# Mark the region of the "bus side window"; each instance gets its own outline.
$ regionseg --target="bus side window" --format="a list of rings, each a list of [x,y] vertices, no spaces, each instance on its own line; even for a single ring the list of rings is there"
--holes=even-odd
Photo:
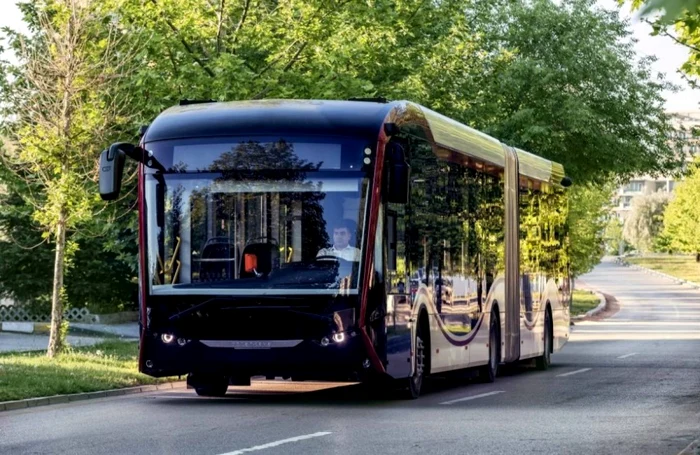
[[[400,204],[388,203],[386,213],[386,221],[385,225],[387,264],[386,268],[388,276],[388,292],[394,294],[403,294],[407,292],[408,273],[406,257],[405,234],[406,225],[405,216],[405,204]]]

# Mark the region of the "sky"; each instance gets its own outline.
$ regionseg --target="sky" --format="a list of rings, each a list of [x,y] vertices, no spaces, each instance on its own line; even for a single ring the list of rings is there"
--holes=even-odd
[[[624,6],[620,12],[621,16],[630,20],[634,38],[638,40],[635,46],[637,53],[641,56],[655,55],[658,59],[652,67],[655,72],[666,74],[666,79],[682,88],[678,93],[665,92],[666,103],[665,107],[669,112],[700,110],[700,90],[692,90],[683,80],[677,69],[687,60],[688,50],[682,46],[675,43],[671,38],[660,36],[650,36],[651,27],[640,21],[629,11],[629,7]],[[0,0],[0,27],[7,26],[16,30],[26,30],[14,0]],[[616,0],[598,0],[598,4],[607,9],[618,9]]]

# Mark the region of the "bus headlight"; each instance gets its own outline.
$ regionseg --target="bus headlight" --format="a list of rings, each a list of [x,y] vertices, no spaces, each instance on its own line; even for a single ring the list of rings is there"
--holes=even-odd
[[[162,334],[161,338],[164,343],[168,344],[172,342],[175,338],[174,335],[170,334]]]
[[[332,337],[334,342],[337,343],[343,343],[345,340],[345,333],[341,332],[339,333],[334,333]]]

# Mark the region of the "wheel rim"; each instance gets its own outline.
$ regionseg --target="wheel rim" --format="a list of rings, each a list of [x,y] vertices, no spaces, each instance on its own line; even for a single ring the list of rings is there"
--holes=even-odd
[[[424,344],[419,334],[416,338],[415,363],[415,370],[413,378],[414,387],[417,391],[421,387],[424,370],[425,355],[424,348]]]

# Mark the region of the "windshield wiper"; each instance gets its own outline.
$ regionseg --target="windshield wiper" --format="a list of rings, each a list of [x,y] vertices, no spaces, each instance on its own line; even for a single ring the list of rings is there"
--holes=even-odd
[[[301,311],[288,306],[279,307],[263,306],[254,306],[247,305],[243,306],[232,306],[231,309],[239,310],[264,309],[278,309],[301,315],[313,319],[329,323],[332,322],[332,317]],[[170,322],[176,320],[188,315],[217,301],[226,300],[226,304],[231,304],[230,297],[217,296],[173,315],[169,317]],[[288,301],[293,296],[265,296],[265,300],[283,300]]]
[[[222,297],[214,297],[194,306],[170,316],[169,319],[171,321],[176,320],[193,312],[197,311],[197,310],[206,306],[215,301],[222,299]]]
[[[214,302],[224,300],[226,304],[231,304],[231,297],[227,296],[218,296],[207,300],[192,307],[188,308],[169,317],[169,320],[172,321],[179,319],[187,315],[197,311],[202,308],[208,306]],[[288,300],[290,296],[264,296],[265,299],[276,300]]]

